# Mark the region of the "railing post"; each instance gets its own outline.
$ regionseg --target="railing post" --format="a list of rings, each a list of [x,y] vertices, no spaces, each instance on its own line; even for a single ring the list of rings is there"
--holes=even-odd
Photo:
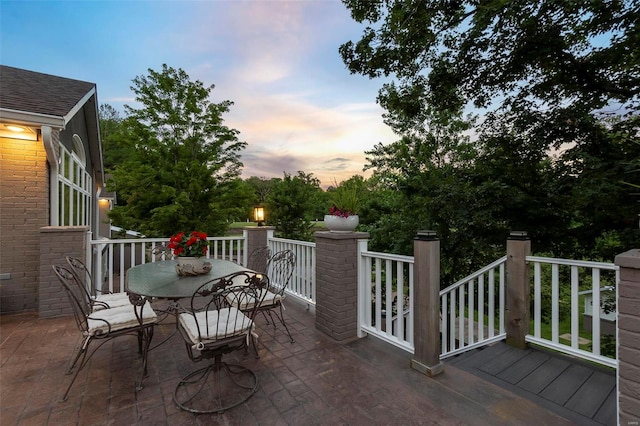
[[[360,232],[352,232],[342,233],[321,231],[315,233],[316,245],[316,328],[327,334],[338,341],[346,341],[356,338],[358,334],[358,246],[361,241],[369,238],[369,234]]]
[[[434,231],[418,231],[417,235],[414,240],[414,300],[413,304],[414,332],[414,358],[410,360],[412,368],[431,377],[443,372],[443,365],[440,359],[441,348],[440,339],[440,242]]]
[[[248,255],[258,248],[263,247],[268,245],[268,241],[269,235],[273,235],[273,230],[276,228],[269,226],[248,226],[243,228],[243,232],[246,236],[246,249],[243,257],[243,261],[246,265],[247,258],[248,260]]]
[[[507,254],[506,267],[507,271],[506,294],[506,343],[512,346],[522,349],[526,348],[527,344],[525,339],[530,330],[530,289],[529,268],[526,262],[526,257],[531,254],[531,242],[525,231],[512,231],[507,240]]]
[[[640,249],[634,249],[621,254],[615,257],[615,264],[620,267],[617,307],[617,344],[618,366],[617,370],[618,380],[618,425],[625,425],[637,424],[640,417],[640,360]]]

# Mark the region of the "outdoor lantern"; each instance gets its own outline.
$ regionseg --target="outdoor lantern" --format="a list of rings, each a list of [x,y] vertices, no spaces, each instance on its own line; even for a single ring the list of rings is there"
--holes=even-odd
[[[254,208],[254,220],[256,221],[258,226],[263,226],[264,224],[265,216],[264,207],[258,206]]]

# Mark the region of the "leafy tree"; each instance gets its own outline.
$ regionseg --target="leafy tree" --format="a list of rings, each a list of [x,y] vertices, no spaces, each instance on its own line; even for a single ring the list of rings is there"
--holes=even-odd
[[[120,159],[113,169],[113,180],[109,183],[125,204],[116,206],[111,214],[114,224],[152,236],[166,236],[181,230],[198,230],[213,235],[223,234],[229,221],[241,214],[237,208],[246,209],[247,200],[244,205],[235,201],[250,198],[250,194],[239,185],[240,152],[247,144],[237,139],[238,131],[223,125],[223,115],[229,111],[230,101],[211,103],[210,96],[214,86],[205,87],[201,81],[191,81],[185,71],[163,65],[161,72],[148,69],[149,75],[134,77],[132,88],[140,108],[125,106],[128,116],[123,122],[120,145],[129,157]]]
[[[373,77],[392,76],[398,81],[383,85],[378,99],[386,110],[388,123],[403,133],[410,128],[421,128],[430,118],[445,120],[458,114],[469,103],[478,108],[494,108],[497,104],[513,115],[514,123],[528,127],[532,121],[553,130],[552,124],[571,128],[571,118],[618,105],[631,114],[639,110],[640,76],[640,17],[638,0],[585,1],[527,0],[502,1],[396,0],[377,1],[363,0],[343,0],[355,21],[369,23],[358,43],[350,41],[340,47],[341,56],[351,72]]]
[[[121,117],[119,112],[109,104],[102,104],[99,108],[100,133],[103,153],[103,161],[105,170],[109,171],[113,169],[116,165],[132,155],[132,151],[130,146],[124,137],[124,118]]]
[[[312,241],[312,223],[313,215],[320,199],[322,192],[319,179],[310,174],[299,171],[295,177],[284,172],[284,178],[273,187],[266,199],[267,217],[268,224],[275,225],[280,236],[286,238]]]
[[[487,1],[343,0],[356,21],[368,24],[360,41],[343,43],[339,52],[350,71],[374,78],[384,76],[392,78],[379,92],[378,101],[386,111],[384,119],[403,139],[386,147],[379,145],[369,152],[368,167],[374,169],[382,192],[369,206],[380,214],[371,225],[372,242],[409,252],[414,231],[426,227],[437,230],[443,245],[443,256],[456,256],[458,260],[444,260],[443,271],[467,272],[505,239],[508,229],[527,229],[534,240],[534,248],[579,258],[598,246],[600,250],[640,245],[638,232],[627,227],[637,211],[637,202],[629,202],[633,184],[638,184],[640,63],[640,4],[638,0],[581,2],[546,0]],[[459,136],[477,122],[474,144],[460,144]],[[481,120],[461,117],[470,106],[483,115]],[[564,153],[550,154],[550,149],[563,148]]]

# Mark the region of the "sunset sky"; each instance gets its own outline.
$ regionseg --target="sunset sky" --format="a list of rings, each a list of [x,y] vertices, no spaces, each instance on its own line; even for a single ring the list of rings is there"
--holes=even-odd
[[[159,71],[164,63],[174,68],[183,68],[193,80],[200,80],[207,86],[215,84],[212,101],[232,100],[234,104],[225,119],[226,125],[240,131],[240,139],[249,143],[241,158],[244,164],[243,176],[282,177],[284,172],[294,174],[300,170],[318,177],[324,186],[362,172],[365,161],[364,152],[380,142],[388,143],[398,139],[382,121],[382,110],[375,102],[377,91],[385,81],[349,74],[338,53],[339,46],[346,41],[359,39],[363,26],[352,20],[346,7],[339,0],[283,0],[117,1],[0,1],[0,64],[96,83],[99,102],[109,104],[122,112],[124,103],[136,107],[130,87],[134,77],[147,74],[149,68]]]

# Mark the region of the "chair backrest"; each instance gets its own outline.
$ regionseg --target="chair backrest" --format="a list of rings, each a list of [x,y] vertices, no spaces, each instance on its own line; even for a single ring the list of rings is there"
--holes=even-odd
[[[199,334],[199,341],[209,341],[210,343],[247,334],[247,330],[251,330],[257,306],[262,302],[267,292],[261,290],[269,287],[269,280],[266,275],[245,271],[241,271],[205,283],[195,291],[191,299],[190,310]],[[238,333],[238,328],[244,329],[245,333]],[[238,349],[232,346],[229,351]]]
[[[270,283],[270,291],[277,294],[282,295],[284,292],[292,276],[295,267],[296,257],[292,250],[283,250],[274,254],[269,260],[267,273]]]
[[[246,267],[253,271],[261,273],[266,275],[269,261],[271,257],[271,249],[267,246],[263,246],[255,249],[249,254],[248,261]]]
[[[157,261],[171,259],[172,257],[171,250],[167,248],[166,244],[159,244],[152,248],[150,252],[150,256],[152,261]]]
[[[70,267],[70,271],[74,274],[78,282],[87,294],[87,296],[90,300],[92,297],[91,293],[94,291],[93,280],[90,272],[83,261],[78,258],[67,256],[66,255],[65,259],[67,263]]]
[[[83,285],[79,283],[75,273],[73,273],[70,269],[56,265],[52,265],[52,269],[60,281],[63,287],[66,292],[71,305],[75,320],[78,327],[81,332],[87,332],[88,328],[87,316],[92,312],[92,305],[86,298],[86,294],[82,291]]]

